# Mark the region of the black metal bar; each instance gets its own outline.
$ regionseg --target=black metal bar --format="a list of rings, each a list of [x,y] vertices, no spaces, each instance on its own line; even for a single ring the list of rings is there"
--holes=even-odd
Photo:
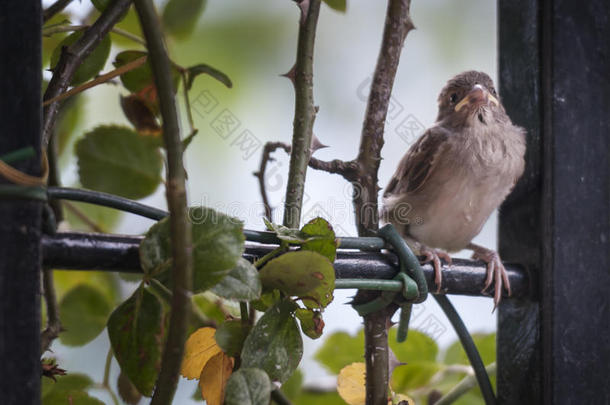
[[[138,247],[143,237],[133,236],[77,233],[59,233],[43,236],[42,242],[44,265],[57,269],[100,270],[105,271],[140,272]],[[334,264],[337,278],[368,278],[391,279],[397,274],[397,257],[391,253],[340,251]],[[443,292],[449,294],[471,295],[478,296],[484,284],[486,269],[484,262],[459,259],[455,259],[451,271],[445,272],[443,279]],[[529,279],[525,270],[517,265],[506,265],[514,296],[527,296],[529,289]],[[246,243],[244,258],[252,261],[268,253],[277,246]],[[423,265],[423,271],[430,289],[435,291],[433,270],[430,265]]]
[[[511,300],[501,305],[499,312],[498,343],[498,394],[500,403],[538,403],[543,404],[610,403],[610,386],[607,382],[610,371],[610,307],[607,290],[610,285],[610,143],[607,136],[610,131],[610,51],[609,4],[603,0],[575,3],[546,0],[535,1],[499,1],[500,49],[500,88],[505,106],[515,121],[528,129],[528,167],[525,177],[500,213],[500,245],[503,258],[524,263],[539,280],[539,287],[533,288],[540,302]]]
[[[503,104],[513,121],[527,130],[526,171],[513,192],[504,203],[499,215],[499,253],[504,260],[517,261],[529,268],[535,279],[541,268],[541,157],[541,142],[540,34],[541,26],[538,1],[525,0],[503,0],[498,2],[499,89]],[[502,301],[498,309],[497,348],[497,404],[541,404],[542,367],[540,357],[540,341],[539,304],[537,300],[516,299]],[[537,296],[537,288],[533,287],[530,291]]]
[[[542,81],[543,99],[543,233],[542,312],[543,404],[610,404],[610,303],[608,290],[610,286],[610,37],[610,5],[607,0],[594,0],[583,2],[542,1],[543,74]]]
[[[0,356],[3,370],[0,374],[0,403],[10,405],[39,404],[41,375],[40,352],[40,256],[41,202],[31,200],[13,200],[1,199],[0,204]],[[0,1],[0,156],[28,146],[35,148],[38,154],[33,158],[11,164],[18,169],[32,175],[40,175],[41,93],[41,2],[37,0],[25,1]],[[0,184],[7,183],[0,177]]]

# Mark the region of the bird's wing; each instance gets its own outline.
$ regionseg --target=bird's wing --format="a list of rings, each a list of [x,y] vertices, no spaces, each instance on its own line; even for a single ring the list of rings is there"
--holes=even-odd
[[[444,146],[445,142],[450,135],[448,131],[441,127],[434,127],[427,130],[411,147],[402,159],[396,171],[390,181],[384,193],[384,197],[394,194],[408,192],[413,192],[419,190],[425,183],[437,165],[440,153]]]

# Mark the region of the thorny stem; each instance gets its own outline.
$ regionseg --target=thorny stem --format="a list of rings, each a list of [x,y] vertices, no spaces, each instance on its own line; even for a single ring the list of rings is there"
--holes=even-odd
[[[359,236],[373,236],[379,227],[378,206],[377,201],[379,189],[378,182],[378,171],[381,159],[385,121],[392,89],[404,41],[408,32],[414,28],[410,15],[410,0],[389,0],[382,42],[368,99],[361,137],[359,154],[356,159],[360,173],[357,183],[351,182],[354,186],[353,200],[356,216],[356,222]],[[365,317],[366,402],[367,405],[386,405],[388,400],[387,386],[389,381],[388,358],[387,321],[396,309],[392,306]],[[371,295],[360,291],[356,299],[367,299]]]
[[[173,264],[172,273],[173,290],[169,330],[167,340],[163,351],[161,369],[150,405],[169,405],[172,401],[178,381],[190,315],[192,280],[192,240],[191,227],[187,220],[187,212],[185,174],[182,158],[183,151],[180,135],[178,115],[174,95],[170,61],[168,57],[161,30],[161,25],[152,0],[135,0],[136,9],[148,48],[150,62],[159,98],[160,108],[163,121],[163,136],[167,153],[167,198],[170,215],[170,228]]]
[[[316,111],[313,98],[313,63],[315,35],[321,0],[311,0],[308,6],[301,9],[303,18],[299,26],[299,30],[296,61],[294,69],[295,106],[294,125],[288,182],[286,192],[284,217],[283,224],[291,228],[299,228],[307,167],[311,153],[310,148]]]
[[[86,30],[78,40],[69,46],[62,49],[61,55],[57,64],[54,69],[52,78],[44,95],[43,100],[49,100],[57,96],[65,91],[69,85],[75,72],[82,62],[97,46],[124,14],[131,4],[131,0],[114,0],[111,4],[110,3],[90,28]],[[59,108],[60,102],[54,102],[44,108],[43,115],[42,141],[43,149],[45,149],[49,143]]]

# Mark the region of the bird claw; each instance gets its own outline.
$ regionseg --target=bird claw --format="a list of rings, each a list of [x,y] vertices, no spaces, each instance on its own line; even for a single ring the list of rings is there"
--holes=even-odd
[[[441,250],[434,249],[423,246],[420,249],[420,254],[424,256],[424,258],[421,262],[422,264],[432,262],[435,276],[434,280],[437,287],[436,293],[440,293],[442,282],[442,267],[441,258],[450,266],[452,264],[452,260],[448,253]]]
[[[494,311],[501,300],[503,286],[507,291],[509,297],[511,294],[511,290],[507,272],[497,252],[477,246],[473,253],[472,258],[484,261],[487,265],[487,274],[484,286],[480,293],[486,294],[489,287],[494,283]]]

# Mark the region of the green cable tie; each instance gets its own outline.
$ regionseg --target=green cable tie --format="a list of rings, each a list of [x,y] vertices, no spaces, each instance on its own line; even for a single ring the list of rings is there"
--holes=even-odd
[[[8,153],[0,157],[0,161],[1,160],[7,164],[11,164],[12,163],[30,158],[36,156],[36,151],[32,146],[28,146]]]
[[[47,197],[46,188],[39,186],[27,186],[11,184],[0,184],[0,199],[9,199],[13,198],[38,200],[43,201],[47,201]]]

